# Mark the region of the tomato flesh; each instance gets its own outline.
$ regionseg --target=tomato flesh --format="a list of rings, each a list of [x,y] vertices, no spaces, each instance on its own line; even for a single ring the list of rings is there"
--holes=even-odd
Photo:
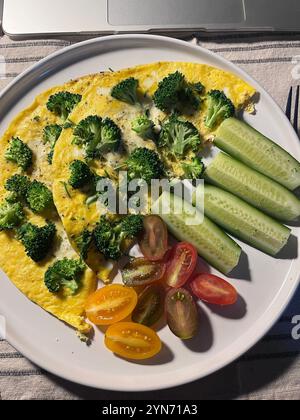
[[[164,291],[163,287],[159,284],[154,284],[145,288],[138,298],[138,302],[136,307],[132,315],[132,320],[137,323],[145,325],[150,327],[156,323],[161,317],[163,313],[164,301]]]
[[[173,334],[182,339],[185,340],[193,338],[196,334],[198,330],[199,320],[199,316],[198,312],[197,307],[191,294],[187,290],[182,288],[178,289],[171,288],[166,297],[165,307],[165,311],[168,325]]]
[[[146,258],[150,261],[158,261],[162,260],[168,249],[168,230],[166,225],[164,221],[158,216],[154,215],[144,217],[144,233],[142,238],[139,243],[142,252],[145,258]]]
[[[160,352],[162,344],[156,332],[149,328],[143,325],[131,322],[120,322],[109,327],[106,332],[105,337],[105,344],[108,349],[114,353],[127,359],[141,360],[151,358]]]
[[[133,311],[137,303],[138,297],[134,289],[120,285],[109,285],[98,290],[88,298],[85,309],[86,314],[89,320],[96,325],[109,325],[120,321],[128,317]]]
[[[183,286],[189,279],[192,275],[196,267],[198,254],[196,249],[193,245],[183,242],[176,245],[171,252],[169,261],[167,266],[166,279],[166,283],[171,287],[175,288],[179,288]]]
[[[148,285],[156,282],[160,280],[164,277],[166,266],[164,263],[152,262],[147,260],[143,258],[137,258],[131,260],[121,271],[123,282],[126,286],[134,287]]]
[[[214,275],[208,274],[200,274],[191,282],[190,286],[193,294],[203,301],[212,304],[223,306],[227,306],[232,305],[236,303],[238,298],[238,294],[235,288],[230,284],[226,281]]]

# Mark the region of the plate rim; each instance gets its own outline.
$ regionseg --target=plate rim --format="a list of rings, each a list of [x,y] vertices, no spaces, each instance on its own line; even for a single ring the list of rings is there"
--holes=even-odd
[[[247,341],[248,345],[236,344],[235,349],[231,353],[216,360],[213,367],[207,368],[204,374],[199,374],[193,365],[186,374],[176,377],[165,374],[164,379],[155,384],[145,384],[142,388],[128,383],[120,385],[110,383],[106,384],[91,380],[86,379],[70,374],[66,374],[57,367],[51,365],[50,368],[43,360],[42,352],[35,354],[29,354],[29,350],[24,346],[8,331],[6,338],[7,341],[28,359],[45,370],[57,376],[72,382],[86,386],[114,391],[149,391],[158,390],[175,387],[201,379],[214,373],[225,367],[237,359],[251,349],[272,327],[278,320],[289,304],[299,284],[300,258],[298,255],[298,259],[293,260],[289,271],[287,275],[290,285],[283,284],[269,308],[268,307],[262,316],[265,324],[259,328],[255,324],[256,333],[253,326],[240,338]],[[7,87],[3,89],[0,95],[0,102],[15,87],[28,76],[37,71],[41,70],[44,65],[78,49],[81,49],[93,44],[99,44],[99,54],[101,54],[101,45],[111,41],[116,42],[121,39],[134,42],[138,39],[145,42],[160,41],[188,48],[196,52],[202,53],[215,59],[221,64],[228,66],[236,73],[254,85],[259,87],[260,91],[272,104],[281,114],[287,128],[289,137],[293,137],[298,143],[298,154],[300,157],[300,142],[292,126],[280,107],[267,91],[251,76],[245,71],[233,63],[221,56],[201,46],[177,39],[159,35],[133,34],[125,35],[113,35],[86,40],[63,48],[51,54],[27,69],[9,83]],[[282,289],[286,287],[286,292],[283,296]],[[277,305],[275,310],[275,302],[278,301]],[[236,343],[242,340],[238,339]]]

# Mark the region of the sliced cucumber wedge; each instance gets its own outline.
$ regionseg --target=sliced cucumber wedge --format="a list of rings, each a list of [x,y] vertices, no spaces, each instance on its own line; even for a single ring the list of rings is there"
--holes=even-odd
[[[198,187],[200,189],[204,189],[205,214],[213,221],[233,235],[265,253],[276,256],[279,252],[286,244],[291,234],[291,230],[271,218],[234,195],[217,187],[206,184]]]
[[[288,222],[296,220],[300,215],[300,200],[290,191],[269,178],[252,169],[221,151],[208,167],[205,172],[205,178],[208,182],[220,187],[230,192],[246,201],[250,204],[277,219],[281,221]]]
[[[269,177],[289,189],[293,190],[300,186],[300,163],[287,152],[278,145],[245,123],[235,118],[229,118],[224,121],[219,128],[216,134],[215,144],[221,149],[250,167]]]
[[[201,257],[224,274],[228,274],[238,265],[241,254],[241,247],[236,243],[219,228],[199,211],[189,203],[184,202],[183,211],[179,214],[173,210],[181,207],[183,202],[182,199],[165,191],[152,207],[152,213],[160,215],[168,226],[171,233],[179,240],[188,242],[194,245],[197,249]],[[200,220],[203,220],[201,224],[195,225],[189,225],[188,221],[196,211],[195,217]]]

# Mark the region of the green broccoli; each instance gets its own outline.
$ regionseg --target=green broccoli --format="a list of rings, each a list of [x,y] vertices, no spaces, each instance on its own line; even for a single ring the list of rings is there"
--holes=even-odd
[[[201,158],[199,157],[194,157],[191,162],[188,163],[186,162],[182,164],[182,167],[185,173],[185,176],[189,179],[195,180],[200,179],[201,179],[205,169],[205,165],[203,163]]]
[[[154,94],[153,99],[157,108],[165,112],[177,112],[182,113],[190,109],[194,111],[198,110],[202,102],[201,95],[204,89],[203,85],[200,83],[188,83],[186,80],[184,75],[178,71],[174,73],[170,74],[159,83],[158,88]]]
[[[88,230],[89,229],[84,229],[82,232],[75,240],[76,245],[80,253],[80,256],[82,260],[86,260],[88,253],[89,250],[93,241],[93,233]]]
[[[94,180],[93,179],[94,176],[88,165],[84,162],[80,160],[75,160],[69,165],[70,173],[69,184],[75,189],[79,189],[91,184],[90,183]]]
[[[189,151],[197,152],[201,144],[201,139],[198,131],[196,127],[190,122],[186,120],[179,118],[174,114],[162,125],[162,130],[160,134],[158,143],[160,147],[166,148],[167,152],[172,155],[176,158],[184,158]]]
[[[52,192],[42,183],[35,180],[31,182],[28,188],[26,196],[26,201],[31,210],[36,213],[40,213],[53,206],[53,199]]]
[[[208,109],[206,117],[205,122],[206,127],[213,129],[217,124],[230,117],[234,116],[235,112],[235,108],[232,102],[222,91],[216,90],[211,90],[207,95]]]
[[[121,131],[119,127],[114,123],[114,121],[109,118],[105,118],[102,122],[101,135],[101,142],[98,146],[97,149],[101,155],[104,154],[115,151],[118,149],[121,141]]]
[[[4,201],[0,206],[0,231],[2,231],[8,229],[13,229],[20,225],[24,219],[24,214],[22,205],[19,203],[15,203],[5,200]]]
[[[21,175],[18,174],[14,175],[6,181],[5,187],[8,191],[12,193],[11,199],[13,200],[12,196],[14,196],[16,201],[21,200],[26,200],[26,197],[28,189],[31,183],[28,177]]]
[[[19,138],[15,137],[13,137],[10,142],[5,154],[5,158],[9,161],[16,163],[18,167],[22,169],[22,171],[26,171],[31,167],[33,160],[33,153],[31,149]]]
[[[24,247],[27,254],[33,261],[38,262],[42,261],[46,257],[50,250],[51,250],[56,232],[56,228],[54,222],[48,222],[45,226],[39,227],[30,223],[27,223],[23,225],[18,229],[17,234],[18,240],[20,240]]]
[[[141,179],[145,181],[150,184],[152,179],[161,179],[164,174],[164,169],[163,164],[158,154],[154,151],[147,148],[138,148],[134,150],[126,161],[126,165],[128,174],[129,181],[136,179]]]
[[[69,115],[77,104],[81,101],[82,97],[81,95],[68,92],[59,92],[55,94],[50,96],[46,105],[48,110],[58,116],[64,121],[66,121]]]
[[[124,242],[126,239],[133,240],[143,231],[143,217],[139,215],[127,215],[123,219],[115,221],[110,221],[106,216],[102,216],[99,223],[94,230],[93,235],[96,246],[100,253],[102,253],[106,259],[119,260],[124,254]]]
[[[49,267],[45,274],[44,281],[47,288],[51,293],[59,293],[62,289],[68,292],[68,294],[73,295],[77,292],[80,286],[80,280],[84,272],[86,267],[84,263],[80,260],[70,259],[64,258],[64,259],[56,261],[53,265]]]
[[[133,78],[129,78],[122,81],[112,88],[111,92],[111,96],[116,99],[123,102],[127,103],[131,105],[135,105],[138,101],[138,90],[139,82],[137,79]]]
[[[55,124],[51,125],[49,125],[44,128],[43,137],[44,144],[49,143],[51,149],[48,155],[48,161],[51,166],[52,163],[54,152],[55,145],[62,132],[62,126]]]
[[[154,130],[155,124],[150,120],[146,114],[142,114],[144,115],[139,116],[133,120],[131,126],[133,131],[134,131],[142,138],[146,140],[146,139],[150,139],[154,141],[156,140],[156,136]]]
[[[121,132],[118,126],[111,120],[107,118],[104,120],[98,116],[92,115],[81,121],[74,129],[74,138],[73,143],[81,147],[85,147],[86,159],[89,160],[97,158],[101,158],[103,154],[117,150],[119,146],[121,138]]]

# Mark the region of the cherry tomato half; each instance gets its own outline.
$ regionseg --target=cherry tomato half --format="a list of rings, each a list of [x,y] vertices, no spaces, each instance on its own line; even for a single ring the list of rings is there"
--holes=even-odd
[[[203,301],[212,304],[224,306],[232,305],[236,303],[238,298],[238,294],[235,288],[226,281],[214,275],[208,274],[200,274],[192,281],[190,285],[191,289],[195,296],[196,296]]]
[[[152,262],[147,260],[143,258],[135,258],[130,261],[121,271],[123,282],[126,286],[135,287],[137,286],[148,285],[158,281],[162,279],[165,273],[166,267],[165,263]]]
[[[133,311],[137,303],[138,297],[134,289],[120,285],[109,285],[98,290],[88,298],[85,309],[86,314],[89,320],[96,325],[108,325],[116,323],[128,317]]]
[[[132,315],[132,320],[137,323],[145,325],[150,327],[156,323],[161,317],[163,313],[164,303],[164,288],[159,284],[154,284],[145,288],[143,292],[139,296],[137,305]]]
[[[142,252],[145,258],[146,258],[150,261],[158,261],[162,260],[168,249],[168,230],[166,224],[159,216],[151,215],[144,218],[144,233],[139,243]]]
[[[165,275],[166,282],[169,286],[175,288],[179,288],[183,286],[189,279],[193,273],[196,267],[198,255],[196,248],[192,245],[186,242],[176,244],[170,254],[170,259],[167,266],[166,277]]]
[[[194,300],[192,296],[186,289],[181,288],[179,289],[171,289],[167,295],[165,305],[165,311],[168,325],[171,331],[178,337],[184,340],[189,339],[195,336],[198,330],[199,318],[198,310]]]
[[[151,358],[161,351],[162,344],[156,332],[149,328],[143,325],[131,322],[120,322],[109,327],[106,332],[105,337],[105,344],[108,349],[119,356],[129,359],[141,360]]]

